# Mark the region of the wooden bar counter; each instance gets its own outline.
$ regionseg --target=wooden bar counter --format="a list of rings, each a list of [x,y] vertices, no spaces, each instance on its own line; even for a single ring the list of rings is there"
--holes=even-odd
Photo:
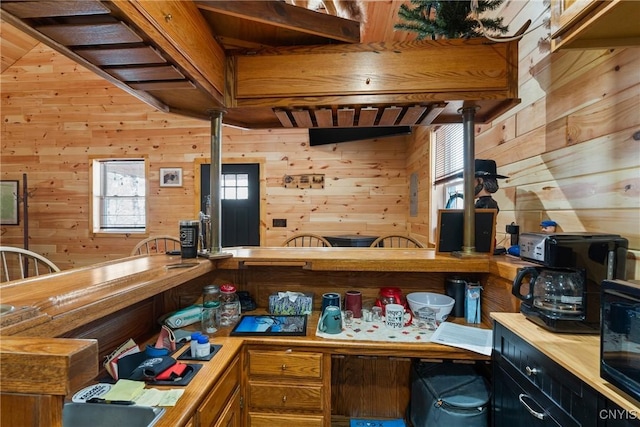
[[[469,258],[459,258],[444,254],[436,254],[435,250],[425,249],[385,248],[355,248],[347,247],[311,248],[289,247],[256,247],[254,248],[242,248],[224,249],[233,256],[218,261],[217,265],[218,269],[230,269],[247,268],[253,266],[298,266],[308,270],[319,271],[372,271],[395,272],[489,272],[489,257],[485,255]]]
[[[12,421],[10,413],[22,414],[39,406],[32,399],[49,395],[48,417],[38,418],[39,425],[60,426],[62,402],[89,378],[97,378],[103,357],[128,338],[134,338],[138,343],[151,341],[160,328],[156,320],[162,315],[194,303],[206,284],[232,282],[241,290],[249,291],[260,308],[266,308],[270,293],[286,290],[313,292],[315,313],[320,309],[322,292],[361,289],[365,302],[374,300],[380,286],[397,286],[407,293],[416,290],[434,290],[443,293],[444,279],[450,275],[460,275],[483,284],[482,314],[484,327],[490,327],[489,311],[514,311],[515,304],[507,291],[521,260],[489,257],[460,258],[437,254],[430,250],[361,248],[229,248],[229,258],[182,260],[177,256],[158,255],[133,257],[0,285],[1,303],[15,306],[14,311],[0,317],[0,361],[5,362],[21,354],[27,366],[18,382],[5,380],[10,373],[2,362],[2,424]],[[262,425],[275,414],[250,405],[240,421],[239,409],[243,396],[251,390],[254,396],[268,389],[269,377],[250,371],[266,353],[269,360],[301,354],[319,362],[319,376],[304,386],[320,396],[320,407],[304,410],[293,418],[308,425],[329,426],[332,416],[375,415],[383,417],[400,417],[408,400],[407,375],[410,358],[470,359],[487,360],[484,356],[464,350],[428,343],[412,344],[336,341],[315,337],[316,314],[309,319],[309,331],[306,337],[215,338],[224,341],[224,352],[197,374],[176,407],[168,408],[158,426],[209,425],[207,420],[236,420],[231,425]],[[47,357],[51,360],[67,360],[65,387],[53,389],[44,386],[31,392],[28,407],[13,399],[23,391],[16,383],[27,383],[39,375]],[[370,390],[357,396],[359,403],[347,397],[354,394],[343,374],[354,369],[369,373]],[[228,393],[228,408],[218,408],[216,394]],[[59,346],[47,356],[47,346],[35,346],[44,338]],[[229,371],[239,374],[237,390],[224,385],[231,384]],[[387,402],[388,385],[399,390],[392,402]],[[289,422],[292,414],[282,414],[282,422]],[[39,358],[27,357],[40,352]]]

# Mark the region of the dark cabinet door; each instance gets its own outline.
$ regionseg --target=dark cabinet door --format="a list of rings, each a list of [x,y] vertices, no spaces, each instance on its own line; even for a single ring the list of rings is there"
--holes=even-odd
[[[500,367],[495,366],[493,370],[493,427],[523,426],[540,427],[576,427],[580,425],[565,413],[561,408],[551,401],[536,388],[525,382],[519,384]]]
[[[640,427],[640,410],[626,410],[621,408],[609,400],[602,398],[601,401],[601,408],[598,413],[598,427]]]

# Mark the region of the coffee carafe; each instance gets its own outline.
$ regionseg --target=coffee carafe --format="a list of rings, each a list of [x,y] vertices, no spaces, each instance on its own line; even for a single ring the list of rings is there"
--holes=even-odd
[[[526,270],[518,275],[513,287],[514,295],[523,300],[520,311],[530,320],[544,328],[555,332],[596,334],[600,333],[601,282],[606,279],[626,279],[627,239],[617,235],[590,233],[521,233],[519,237],[520,256],[524,261],[536,263],[537,270]],[[530,278],[531,287],[529,291],[521,290],[524,277],[533,271],[537,273],[535,278]],[[579,290],[580,284],[583,290],[582,295]],[[544,271],[549,273],[538,277]],[[536,298],[534,303],[534,290]]]
[[[527,316],[542,317],[547,325],[564,321],[582,321],[585,317],[585,271],[578,269],[551,268],[537,267],[526,267],[519,270],[513,284],[512,293],[524,302],[521,305],[521,312]],[[523,295],[523,286],[528,286],[527,291]]]

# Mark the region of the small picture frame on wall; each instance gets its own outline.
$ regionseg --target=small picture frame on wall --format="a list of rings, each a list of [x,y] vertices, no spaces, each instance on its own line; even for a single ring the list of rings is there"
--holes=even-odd
[[[182,179],[183,175],[182,168],[160,168],[160,187],[182,187]]]
[[[0,183],[0,225],[19,225],[19,206],[18,201],[19,181],[15,180],[2,180]]]

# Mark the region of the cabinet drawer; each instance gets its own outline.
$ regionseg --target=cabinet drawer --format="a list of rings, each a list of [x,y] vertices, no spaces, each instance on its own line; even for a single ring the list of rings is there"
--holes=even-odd
[[[248,363],[250,376],[263,375],[274,376],[286,378],[297,378],[322,379],[322,353],[300,352],[295,352],[290,350],[276,351],[271,351],[249,350],[248,355],[249,362]]]
[[[248,403],[250,408],[260,408],[282,410],[311,411],[323,411],[323,389],[322,385],[301,385],[289,384],[275,385],[268,383],[250,382],[248,386]]]
[[[324,427],[324,418],[320,416],[292,415],[276,414],[265,414],[250,412],[249,415],[249,427],[272,427],[276,426],[309,427]]]
[[[219,380],[198,409],[199,426],[211,426],[220,414],[229,400],[233,392],[239,387],[241,375],[240,363],[236,358],[227,371]]]
[[[552,402],[530,383],[518,383],[504,371],[499,368],[494,368],[494,379],[493,412],[495,426],[518,425],[524,425],[532,427],[579,427],[578,423],[564,412],[558,405]]]
[[[530,386],[538,390],[540,394],[545,396],[557,404],[571,417],[578,421],[579,425],[587,425],[594,420],[598,419],[597,394],[594,390],[575,376],[539,351],[530,344],[500,324],[495,321],[494,326],[494,369],[500,367],[516,382],[525,389]]]
[[[552,384],[555,378],[559,378],[562,384],[569,388],[578,391],[581,387],[582,383],[577,377],[563,373],[564,369],[551,360],[524,340],[499,324],[497,324],[494,330],[495,337],[494,342],[495,350],[502,361],[507,362],[513,366],[522,376],[546,392],[551,392]]]

